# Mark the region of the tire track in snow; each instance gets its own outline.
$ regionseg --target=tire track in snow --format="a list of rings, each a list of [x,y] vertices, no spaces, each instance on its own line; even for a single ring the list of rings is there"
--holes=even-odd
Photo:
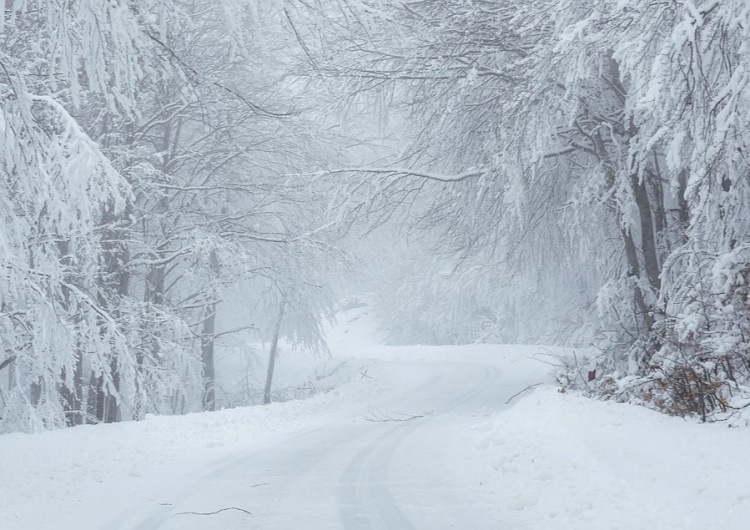
[[[401,425],[391,429],[367,445],[352,461],[345,471],[338,486],[339,511],[343,527],[348,530],[368,530],[373,529],[412,530],[413,526],[400,510],[391,493],[388,484],[388,466],[398,445],[408,436],[414,427],[410,425]]]
[[[388,468],[398,447],[413,433],[431,422],[445,420],[441,416],[482,395],[491,383],[497,382],[500,372],[497,368],[485,365],[470,365],[463,364],[455,366],[461,370],[467,367],[478,368],[481,372],[478,385],[467,392],[441,405],[429,415],[392,428],[368,444],[354,458],[344,472],[338,487],[339,512],[343,526],[347,530],[414,530],[415,527],[401,510],[390,489]],[[428,365],[433,369],[437,368],[439,372],[431,377],[418,391],[422,392],[436,386],[445,378],[447,371],[445,364]],[[469,382],[476,382],[477,377],[470,377]]]

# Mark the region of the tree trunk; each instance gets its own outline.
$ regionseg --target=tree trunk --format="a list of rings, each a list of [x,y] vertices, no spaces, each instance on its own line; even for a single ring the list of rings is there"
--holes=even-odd
[[[62,383],[59,390],[65,415],[66,425],[71,426],[82,425],[84,421],[83,410],[83,362],[80,350],[76,352],[76,358],[72,376],[72,388],[65,384],[67,377],[66,369],[62,369],[61,378]]]
[[[621,234],[625,247],[626,258],[628,263],[628,276],[638,281],[640,277],[640,267],[638,259],[636,246],[633,240],[632,234],[624,228],[621,227]],[[652,330],[654,322],[653,316],[649,307],[646,303],[640,286],[635,285],[634,290],[634,302],[640,313],[647,333]]]
[[[657,293],[660,288],[660,266],[658,257],[651,204],[645,180],[640,179],[637,175],[632,175],[631,178],[635,200],[639,210],[639,215],[641,234],[641,249],[644,260],[644,267],[651,286]]]
[[[15,386],[15,363],[16,357],[15,355],[6,359],[2,364],[0,370],[7,367],[7,382],[8,390],[12,390]]]
[[[687,231],[690,224],[690,210],[686,196],[687,192],[687,187],[688,171],[684,169],[678,174],[678,198],[678,212],[683,244],[687,242]]]
[[[284,312],[284,302],[281,302],[278,317],[275,328],[269,355],[268,367],[264,395],[264,404],[271,404],[271,391],[278,346],[279,334]]]
[[[215,337],[215,325],[217,304],[215,300],[217,293],[212,291],[211,295],[214,299],[207,308],[209,312],[203,322],[203,327],[201,335],[201,340],[203,371],[204,390],[203,395],[203,409],[207,411],[212,411],[216,410],[215,388],[216,388],[214,357]],[[218,256],[215,250],[211,250],[209,261],[210,268],[215,278],[218,278],[219,272],[219,267]]]
[[[41,402],[42,393],[43,389],[43,385],[40,378],[30,384],[29,397],[30,402],[33,407],[38,407]]]
[[[114,318],[119,318],[119,302],[129,294],[130,274],[124,265],[128,262],[129,252],[126,242],[126,231],[119,225],[124,218],[114,214],[114,204],[107,204],[102,214],[102,252],[97,300],[100,306]],[[120,379],[118,359],[111,358],[109,364],[109,377],[111,388],[103,374],[97,378],[92,372],[90,380],[89,406],[94,417],[100,422],[111,423],[121,420],[118,399],[120,387]],[[128,214],[129,205],[124,214],[126,218]]]
[[[77,340],[74,354],[75,358],[72,370],[72,374],[68,374],[66,366],[61,370],[58,386],[58,392],[60,396],[65,416],[65,422],[69,427],[84,424],[83,383],[83,352]],[[62,238],[57,244],[60,255],[60,261],[67,268],[74,270],[73,258],[70,254],[69,240]],[[63,287],[62,294],[63,294],[62,305],[66,312],[70,313],[73,307],[73,294],[69,287]],[[79,325],[81,319],[78,313],[70,315],[72,321]],[[75,276],[66,273],[65,281],[69,283],[75,282]]]
[[[90,380],[90,387],[88,409],[90,415],[100,422],[107,423],[113,423],[119,421],[120,417],[120,410],[115,393],[119,390],[120,382],[119,372],[115,360],[110,363],[110,372],[114,388],[114,392],[107,387],[104,376],[97,377],[92,373]]]
[[[203,322],[203,327],[201,337],[204,388],[203,391],[203,410],[208,411],[212,411],[216,410],[215,390],[216,383],[215,378],[214,352],[215,332],[216,303],[208,307],[209,314]]]
[[[145,352],[148,348],[152,359],[159,359],[161,355],[160,334],[158,324],[153,325],[153,330],[149,324],[145,324],[142,331],[144,335],[144,343],[143,348],[139,348],[135,353],[136,363],[135,383],[136,389],[132,406],[133,420],[140,420],[144,418],[146,411],[145,380],[147,376],[144,372]],[[160,264],[150,268],[146,278],[144,293],[144,301],[158,307],[164,306],[166,268]],[[163,253],[159,253],[156,258],[163,259]]]

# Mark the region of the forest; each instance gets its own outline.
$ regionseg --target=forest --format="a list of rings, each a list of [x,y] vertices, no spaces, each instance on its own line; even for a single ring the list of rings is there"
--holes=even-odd
[[[347,297],[368,295],[393,344],[515,343],[564,345],[579,349],[581,355],[559,367],[558,383],[594,397],[639,403],[668,414],[718,421],[750,405],[750,4],[745,0],[319,0],[7,0],[0,23],[0,433],[143,419],[146,414],[181,414],[230,406],[216,384],[215,358],[261,342],[326,354],[322,328]]]

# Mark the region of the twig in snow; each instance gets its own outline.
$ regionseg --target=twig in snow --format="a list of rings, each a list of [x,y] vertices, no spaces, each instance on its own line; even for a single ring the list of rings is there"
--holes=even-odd
[[[508,399],[505,403],[506,405],[510,403],[514,398],[527,391],[537,387],[545,383],[541,382],[540,382],[535,384],[528,386],[515,394]]]
[[[240,511],[249,515],[253,514],[247,510],[241,508],[235,507],[228,507],[212,512],[182,512],[176,513],[171,516],[172,517],[180,515],[191,515],[208,516],[217,514],[225,511],[234,510]]]
[[[425,414],[419,415],[406,416],[401,418],[397,418],[390,416],[386,416],[376,412],[369,410],[373,417],[365,417],[363,420],[373,422],[407,422],[416,419],[422,418],[429,413]]]
[[[374,422],[405,422],[424,417],[424,415],[417,415],[404,418],[363,418],[367,421]]]

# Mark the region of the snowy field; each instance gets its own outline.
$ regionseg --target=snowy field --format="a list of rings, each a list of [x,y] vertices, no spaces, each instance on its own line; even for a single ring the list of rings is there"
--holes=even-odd
[[[513,396],[531,384],[549,380],[548,365],[533,359],[543,349],[529,346],[380,347],[362,316],[331,331],[332,362],[345,364],[309,399],[176,417],[150,417],[145,422],[83,427],[31,435],[15,434],[0,437],[0,510],[3,530],[201,528],[267,528],[290,529],[364,528],[605,530],[612,529],[746,529],[750,518],[750,462],[744,455],[750,443],[750,429],[696,423],[668,417],[634,406],[593,401],[574,395],[560,394],[550,384]]]

